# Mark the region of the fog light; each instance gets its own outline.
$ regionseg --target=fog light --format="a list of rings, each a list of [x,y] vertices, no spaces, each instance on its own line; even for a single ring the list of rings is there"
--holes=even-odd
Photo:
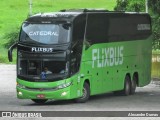
[[[67,95],[67,92],[63,92],[62,94],[61,92],[61,96],[63,96]]]
[[[23,95],[22,92],[18,92],[18,95],[22,96]]]

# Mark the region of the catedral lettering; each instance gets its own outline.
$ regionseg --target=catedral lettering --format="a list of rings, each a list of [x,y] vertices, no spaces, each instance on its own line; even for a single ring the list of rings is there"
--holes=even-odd
[[[140,30],[150,30],[151,28],[150,24],[138,24],[137,29]]]
[[[9,61],[12,61],[12,50],[17,46],[17,76],[16,80],[17,84],[16,86],[17,96],[20,99],[30,99],[36,103],[45,103],[48,99],[63,100],[73,99],[77,102],[86,102],[90,96],[110,92],[127,96],[135,93],[136,87],[142,87],[149,84],[151,79],[151,52],[152,48],[151,31],[151,20],[149,14],[143,13],[129,13],[104,10],[97,10],[82,9],[78,10],[63,10],[59,12],[49,13],[37,14],[26,19],[21,28],[19,41],[11,46],[8,51],[8,55]]]
[[[31,31],[30,33],[29,31],[29,36],[40,36],[38,35],[43,36],[52,36],[50,35],[58,36],[58,33],[57,32],[47,31]]]
[[[102,68],[100,67],[113,66],[115,65],[115,66],[123,64],[123,46],[119,47],[112,47],[108,48],[94,49],[92,51],[92,68],[97,67]]]

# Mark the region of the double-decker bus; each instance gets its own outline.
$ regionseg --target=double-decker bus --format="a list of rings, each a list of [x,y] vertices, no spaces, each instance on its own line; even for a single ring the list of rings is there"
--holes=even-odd
[[[151,20],[149,15],[145,13],[112,12],[105,10],[92,10],[83,9],[79,10],[63,10],[59,12],[37,14],[27,18],[23,23],[20,32],[19,41],[10,47],[8,53],[9,61],[12,61],[12,51],[16,46],[17,50],[17,97],[21,99],[30,99],[37,103],[45,103],[48,99],[61,100],[73,99],[78,102],[86,102],[90,96],[103,93],[112,92],[124,95],[134,94],[137,86],[141,87],[150,83],[151,77],[151,51],[152,47],[151,33]]]

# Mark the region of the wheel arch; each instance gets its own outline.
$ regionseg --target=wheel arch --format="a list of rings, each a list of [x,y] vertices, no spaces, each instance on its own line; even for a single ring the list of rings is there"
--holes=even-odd
[[[89,79],[85,79],[84,82],[85,84],[85,82],[88,83],[89,87],[90,85],[90,80]]]
[[[131,74],[130,73],[126,73],[125,77],[128,76],[130,80],[131,83]]]

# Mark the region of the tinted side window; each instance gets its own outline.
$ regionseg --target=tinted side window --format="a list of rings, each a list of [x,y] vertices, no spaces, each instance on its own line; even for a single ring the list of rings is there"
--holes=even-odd
[[[87,41],[88,41],[92,44],[99,43],[103,43],[107,42],[108,25],[108,23],[107,16],[105,14],[101,14],[99,13],[97,14],[88,14],[88,20],[87,24],[86,37]]]
[[[149,30],[138,30],[138,25],[150,25],[150,18],[149,20],[148,16],[144,15],[138,15],[134,14],[136,15],[124,14],[113,14],[108,17],[109,19],[109,27],[108,36],[109,42],[127,41],[134,40],[138,40],[145,39],[151,34],[151,30],[152,29]],[[151,28],[151,25],[150,27]]]
[[[87,28],[86,35],[86,39],[89,44],[103,43],[110,42],[116,42],[127,41],[140,40],[148,38],[151,34],[151,27],[150,18],[148,15],[136,14],[115,13],[114,13],[92,13],[88,14]],[[139,30],[138,26],[140,26],[140,29],[144,27],[150,27],[150,29]]]

